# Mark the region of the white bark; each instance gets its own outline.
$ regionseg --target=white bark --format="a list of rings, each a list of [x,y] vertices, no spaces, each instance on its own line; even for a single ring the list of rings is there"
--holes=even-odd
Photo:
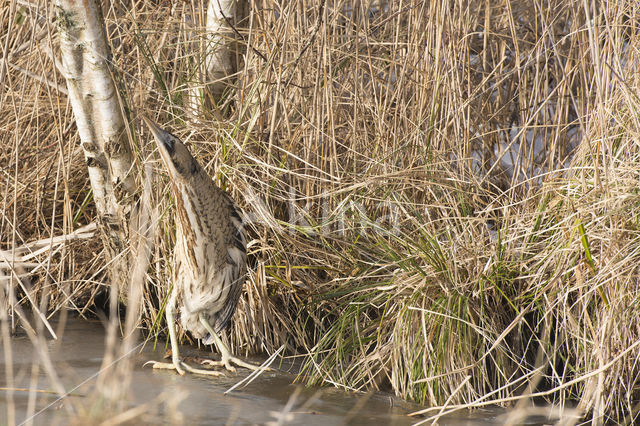
[[[206,52],[205,63],[207,74],[207,89],[214,99],[222,94],[226,85],[225,79],[234,74],[236,70],[235,52],[232,51],[234,35],[232,30],[228,22],[236,23],[237,0],[209,0],[209,4],[207,12],[206,33]]]
[[[192,91],[190,98],[192,112],[197,116],[203,104],[208,109],[215,108],[222,99],[225,91],[229,90],[238,69],[239,59],[242,55],[240,44],[237,40],[238,36],[236,32],[247,14],[248,2],[244,0],[209,0],[206,18],[206,28],[203,47],[204,69],[199,73],[200,77],[199,87],[195,87]]]
[[[128,275],[127,255],[122,256],[121,252],[128,246],[127,217],[131,210],[135,188],[131,151],[127,137],[125,123],[111,72],[111,55],[106,39],[101,9],[95,0],[76,1],[70,0],[56,0],[57,21],[60,37],[61,58],[69,95],[87,165],[102,232],[103,239],[109,255],[110,279],[119,283],[121,288]]]
[[[130,348],[139,314],[142,282],[151,251],[152,230],[147,219],[139,214],[148,215],[148,210],[135,207],[136,186],[132,152],[129,143],[125,121],[112,71],[110,50],[107,43],[102,12],[97,0],[56,0],[57,22],[60,38],[62,66],[88,169],[99,221],[102,238],[106,251],[110,285],[110,310],[112,314],[107,331],[107,349],[103,361],[103,369],[97,380],[98,388],[107,400],[117,403],[126,400],[121,396],[127,392],[130,371],[114,370],[110,368],[114,359],[125,356],[118,354],[118,316],[114,315],[119,300],[127,302],[126,343],[123,349]],[[134,288],[131,273],[136,255],[137,274]]]

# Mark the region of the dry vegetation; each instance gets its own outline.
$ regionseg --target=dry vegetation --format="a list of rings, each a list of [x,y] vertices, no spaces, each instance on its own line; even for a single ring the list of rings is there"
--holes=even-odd
[[[236,349],[272,352],[285,343],[289,354],[305,355],[303,380],[354,389],[387,388],[427,405],[512,403],[518,394],[536,395],[558,404],[570,399],[599,421],[632,419],[638,414],[640,335],[638,268],[640,257],[640,98],[640,4],[634,0],[604,1],[389,2],[276,2],[267,0],[253,4],[246,41],[248,45],[236,92],[220,110],[232,119],[189,121],[183,103],[194,70],[194,42],[201,34],[201,2],[117,2],[104,11],[116,68],[123,87],[121,97],[131,120],[138,165],[154,183],[151,198],[158,219],[152,266],[145,279],[142,325],[156,331],[169,279],[174,230],[171,200],[151,139],[137,117],[145,112],[187,142],[218,182],[231,191],[251,220],[251,277],[230,333]],[[4,1],[0,14],[3,28],[0,76],[0,169],[2,176],[0,243],[6,254],[30,241],[66,234],[94,220],[88,181],[63,81],[52,60],[57,44],[50,6]],[[3,280],[3,313],[10,293],[22,307],[38,306],[52,313],[63,307],[85,312],[105,286],[100,241],[96,238],[72,243],[36,258],[43,264],[21,288],[14,280]]]

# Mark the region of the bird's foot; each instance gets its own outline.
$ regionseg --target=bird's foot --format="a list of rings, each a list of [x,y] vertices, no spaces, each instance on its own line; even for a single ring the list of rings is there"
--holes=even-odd
[[[217,361],[209,360],[205,361],[206,364],[214,366],[224,366],[228,371],[235,372],[236,368],[232,364],[252,370],[271,371],[271,369],[267,367],[262,367],[248,363],[234,356],[210,324],[208,320],[201,314],[199,318],[202,324],[207,330],[212,338],[214,343],[221,355],[221,360]]]
[[[176,370],[176,372],[182,376],[185,375],[185,371],[195,374],[214,376],[220,376],[224,374],[221,372],[212,370],[195,368],[186,363],[181,360],[176,360],[171,363],[166,363],[154,361],[149,361],[144,364],[144,366],[148,365],[152,365],[152,368],[157,369],[165,369]]]
[[[219,361],[208,359],[200,359],[199,362],[204,365],[219,367],[224,367],[231,372],[235,372],[236,368],[232,364],[232,363],[240,367],[246,368],[252,370],[258,370],[271,371],[271,369],[267,367],[263,367],[249,363],[231,355],[223,355],[221,360]]]

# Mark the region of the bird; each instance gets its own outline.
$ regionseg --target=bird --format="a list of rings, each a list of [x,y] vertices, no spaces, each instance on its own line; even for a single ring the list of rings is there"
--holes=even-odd
[[[254,370],[260,368],[234,356],[218,334],[228,326],[235,310],[246,278],[247,262],[245,229],[237,205],[228,193],[218,187],[180,139],[143,115],[145,122],[154,137],[162,161],[168,173],[176,210],[176,240],[173,257],[174,267],[173,284],[165,310],[172,354],[172,363],[150,361],[154,369],[175,369],[181,376],[187,371],[194,374],[221,375],[219,371],[194,367],[180,359],[176,334],[175,311],[178,304],[181,326],[205,344],[215,344],[221,357],[220,361],[206,360],[206,364],[225,367],[228,371],[236,371],[232,364]]]

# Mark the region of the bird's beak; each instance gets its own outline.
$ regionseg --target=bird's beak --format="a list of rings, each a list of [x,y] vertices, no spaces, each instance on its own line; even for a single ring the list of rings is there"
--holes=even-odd
[[[165,154],[165,150],[169,153],[173,152],[174,148],[174,143],[168,132],[167,132],[147,117],[143,115],[142,117],[144,121],[151,131],[157,143],[161,149],[160,150],[163,155]]]

